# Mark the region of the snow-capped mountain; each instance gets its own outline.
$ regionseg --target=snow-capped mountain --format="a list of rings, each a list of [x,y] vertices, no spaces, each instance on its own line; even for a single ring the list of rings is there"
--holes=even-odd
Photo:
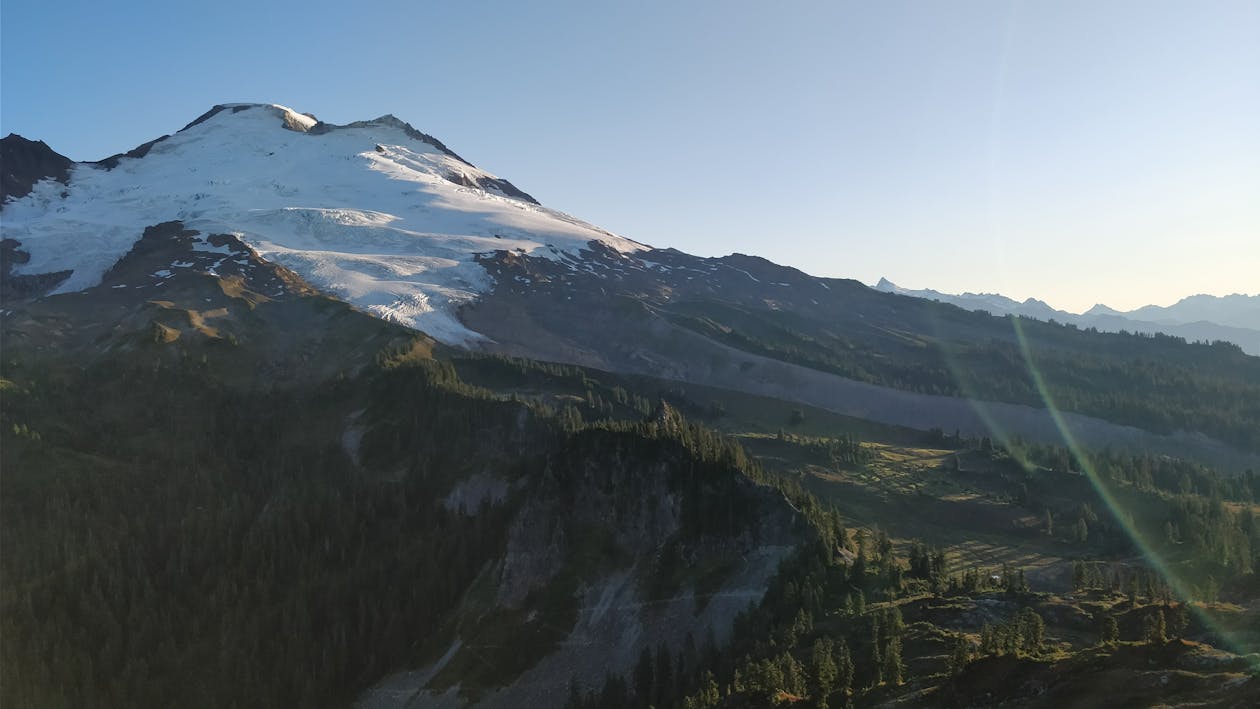
[[[335,324],[348,308],[325,295],[454,346],[770,396],[884,423],[989,436],[999,421],[1002,434],[1043,441],[1058,441],[1066,424],[1081,445],[1115,445],[1250,466],[1255,456],[1210,437],[1196,438],[1160,419],[1157,432],[1138,428],[1155,419],[1141,412],[1114,411],[1095,395],[1104,372],[1140,355],[1197,363],[1241,383],[1231,395],[1248,399],[1255,363],[1232,347],[1209,348],[1046,326],[1027,335],[1044,359],[1064,368],[1092,367],[1087,376],[1057,383],[1068,397],[1084,403],[1056,418],[1028,383],[1012,328],[999,318],[871,289],[857,281],[817,277],[746,254],[704,258],[634,242],[543,206],[509,182],[470,165],[436,139],[391,116],[334,127],[274,103],[219,105],[174,134],[97,163],[72,163],[43,144],[13,136],[4,139],[0,252],[0,328],[34,347],[80,348],[86,353],[133,346],[120,332],[158,343],[200,338],[242,343],[256,353],[323,346],[321,336],[359,338]],[[1066,321],[1045,303],[974,295],[990,313],[1017,306],[1031,316]],[[1248,432],[1209,420],[1191,430],[1250,446]],[[394,338],[417,339],[385,328],[360,344],[375,352]],[[1179,324],[1188,340],[1229,339],[1260,350],[1260,340],[1191,332]],[[301,372],[277,353],[267,371]],[[1139,330],[1128,322],[1106,329]]]
[[[882,277],[874,287],[878,291],[949,303],[968,310],[983,311],[998,315],[1018,315],[1047,321],[1052,320],[1081,327],[1092,327],[1105,332],[1161,333],[1185,338],[1189,341],[1224,341],[1236,344],[1249,354],[1260,355],[1260,295],[1237,294],[1225,296],[1197,295],[1185,298],[1170,306],[1144,306],[1127,312],[1119,311],[1099,303],[1081,314],[1055,309],[1043,301],[1031,298],[1021,302],[999,294],[979,293],[946,294],[932,289],[909,289],[901,287]]]
[[[175,220],[203,233],[235,235],[267,260],[292,269],[315,286],[379,316],[424,331],[447,343],[465,343],[481,337],[461,324],[454,312],[493,286],[484,269],[475,262],[477,255],[501,250],[551,258],[576,254],[594,242],[625,253],[645,247],[543,206],[508,182],[469,164],[439,142],[390,115],[338,127],[282,106],[267,104],[220,104],[176,133],[99,163],[78,163],[69,168],[66,185],[46,178],[27,193],[4,204],[3,237],[19,242],[27,260],[12,267],[17,276],[70,271],[50,292],[67,293],[91,287],[134,246],[147,226]]]

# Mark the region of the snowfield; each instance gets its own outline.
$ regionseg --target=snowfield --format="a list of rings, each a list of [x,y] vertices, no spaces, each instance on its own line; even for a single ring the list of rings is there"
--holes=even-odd
[[[147,226],[176,219],[205,234],[234,233],[266,258],[300,274],[315,286],[379,316],[425,332],[448,344],[467,344],[483,337],[460,324],[455,310],[494,287],[491,279],[474,258],[479,254],[508,249],[553,259],[576,255],[594,240],[624,253],[647,248],[569,216],[500,192],[490,181],[497,178],[416,137],[416,131],[392,116],[311,133],[317,121],[280,105],[230,104],[213,116],[158,143],[142,158],[121,158],[113,170],[92,164],[76,164],[68,187],[46,179],[30,195],[4,205],[2,236],[18,240],[32,258],[14,269],[19,275],[74,270],[54,293],[81,291],[100,283],[103,274],[132,247]]]

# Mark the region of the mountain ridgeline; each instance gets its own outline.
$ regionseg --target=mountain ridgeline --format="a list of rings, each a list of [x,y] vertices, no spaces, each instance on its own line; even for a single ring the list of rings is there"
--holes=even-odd
[[[913,290],[902,288],[882,277],[874,288],[883,292],[894,293],[954,304],[965,309],[989,312],[996,315],[1018,315],[1040,320],[1049,320],[1109,332],[1137,332],[1147,334],[1157,333],[1181,337],[1192,342],[1226,341],[1236,344],[1249,354],[1260,356],[1260,295],[1235,294],[1226,296],[1195,295],[1187,297],[1170,306],[1145,306],[1125,313],[1099,304],[1080,314],[1054,309],[1045,302],[1031,298],[1021,302],[996,294],[964,293],[960,295],[947,294],[932,290]]]
[[[1045,407],[1086,416],[1065,418],[1077,439],[1101,446],[1108,441],[1183,455],[1196,453],[1240,470],[1255,464],[1260,446],[1260,361],[1228,343],[1192,344],[1171,336],[1106,333],[1019,317],[1001,318],[923,299],[880,293],[853,281],[817,278],[758,258],[739,255],[704,260],[667,249],[625,254],[597,248],[579,264],[557,263],[502,253],[482,258],[501,285],[494,293],[463,309],[465,321],[494,339],[491,350],[709,384],[796,400],[856,416],[921,427],[960,428],[970,434],[1061,440],[1062,432]],[[1244,454],[1174,435],[1179,432],[1200,432]],[[999,402],[1044,410],[996,406],[988,417],[975,413],[979,402]],[[1104,422],[1142,429],[1158,436],[1136,437]]]
[[[1237,707],[1257,702],[1256,569],[1260,567],[1260,359],[1227,342],[1204,343],[979,312],[803,273],[750,255],[704,258],[639,244],[552,209],[392,115],[336,127],[279,105],[221,104],[174,133],[97,163],[72,163],[41,142],[5,137],[0,307],[0,520],[0,705],[49,707],[206,706],[514,707],[736,709],[808,702],[810,706],[1147,705],[1160,701]]]

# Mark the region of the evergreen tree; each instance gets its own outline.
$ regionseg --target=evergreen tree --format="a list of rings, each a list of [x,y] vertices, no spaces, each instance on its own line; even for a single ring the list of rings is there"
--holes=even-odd
[[[1146,615],[1143,621],[1144,630],[1143,635],[1143,641],[1150,644],[1162,644],[1167,642],[1166,625],[1166,620],[1162,609],[1155,612],[1156,613]]]
[[[1082,517],[1077,520],[1074,529],[1074,538],[1077,543],[1082,544],[1088,540],[1088,526],[1084,518]]]
[[[871,686],[877,686],[883,683],[883,676],[884,664],[880,647],[881,640],[879,623],[877,618],[872,618],[868,643],[868,665],[870,669]]]
[[[991,656],[998,654],[998,644],[993,627],[986,622],[981,628],[980,653],[985,656]]]
[[[1100,626],[1100,642],[1103,644],[1114,644],[1119,641],[1119,631],[1118,624],[1114,616],[1108,613],[1103,616]]]
[[[599,697],[599,707],[609,709],[619,709],[628,705],[626,684],[623,678],[619,675],[610,674],[606,676],[604,685]]]
[[[1176,605],[1171,611],[1168,623],[1170,632],[1173,637],[1180,638],[1184,637],[1189,626],[1190,620],[1189,614],[1187,611],[1186,603],[1183,602]]]
[[[1045,626],[1043,620],[1037,612],[1030,608],[1024,608],[1020,614],[1019,623],[1024,650],[1031,653],[1039,652],[1044,641]]]
[[[835,660],[833,643],[829,637],[815,640],[811,653],[810,675],[812,682],[810,694],[816,698],[829,696],[834,688],[839,671]]]
[[[633,671],[634,693],[636,705],[646,707],[653,703],[654,693],[654,666],[651,648],[645,646]]]
[[[903,683],[903,677],[905,669],[902,659],[900,638],[896,636],[892,636],[888,641],[885,653],[885,662],[886,670],[884,674],[888,682],[895,685],[899,685]]]
[[[782,689],[796,696],[803,696],[807,694],[807,689],[804,672],[800,664],[790,652],[785,652],[780,655],[779,660],[780,671],[783,678]]]
[[[956,676],[962,673],[970,659],[971,649],[970,643],[962,633],[955,633],[947,663],[948,672],[950,676]]]
[[[565,709],[584,709],[585,703],[584,699],[578,687],[575,679],[571,677],[569,685],[568,698],[565,705]]]
[[[655,708],[662,709],[668,706],[676,691],[672,656],[667,646],[663,643],[658,646],[656,653],[656,669],[654,677],[655,689]]]
[[[855,667],[850,650],[846,642],[842,638],[836,650],[837,681],[836,688],[843,694],[845,707],[849,705],[849,698],[852,692],[855,676]]]

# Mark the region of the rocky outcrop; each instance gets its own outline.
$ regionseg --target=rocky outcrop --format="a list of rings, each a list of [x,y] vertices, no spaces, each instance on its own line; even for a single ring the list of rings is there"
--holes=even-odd
[[[57,153],[42,141],[32,141],[16,134],[11,134],[0,140],[0,208],[11,198],[18,199],[30,193],[35,184],[45,179],[52,179],[67,185],[73,161]]]
[[[35,274],[13,274],[14,265],[29,262],[30,254],[20,249],[20,242],[13,239],[0,239],[0,302],[37,297],[50,291],[71,275],[72,271],[66,270],[49,273]]]
[[[570,684],[596,691],[609,673],[628,675],[644,649],[664,646],[678,653],[688,644],[723,643],[729,638],[735,616],[761,600],[779,565],[806,537],[806,523],[777,490],[757,484],[733,469],[700,464],[676,443],[596,430],[578,433],[564,450],[551,457],[514,512],[502,559],[482,577],[483,590],[470,592],[452,634],[452,649],[429,667],[388,677],[361,699],[364,707],[558,707],[565,701]],[[495,674],[494,682],[449,669],[498,663],[504,637],[550,637],[550,643],[525,642],[520,651],[538,654],[513,672]],[[669,423],[670,413],[664,408],[658,419]]]
[[[475,177],[453,171],[446,173],[445,178],[452,183],[467,187],[493,191],[537,205],[538,201],[530,195],[515,187],[512,183],[505,179],[485,176],[479,176]]]

